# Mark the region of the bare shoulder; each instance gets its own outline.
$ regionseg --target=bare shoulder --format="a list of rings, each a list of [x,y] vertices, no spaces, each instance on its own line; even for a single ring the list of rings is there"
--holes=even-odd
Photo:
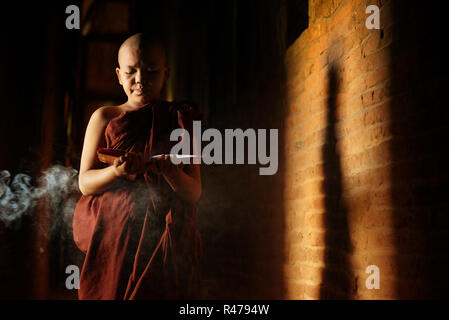
[[[119,115],[123,110],[121,105],[117,106],[104,106],[100,107],[93,112],[89,121],[93,124],[97,125],[104,126],[111,120]]]
[[[97,120],[108,122],[112,119],[119,115],[123,110],[122,110],[121,106],[102,106],[95,110],[92,115],[92,118],[97,118]]]

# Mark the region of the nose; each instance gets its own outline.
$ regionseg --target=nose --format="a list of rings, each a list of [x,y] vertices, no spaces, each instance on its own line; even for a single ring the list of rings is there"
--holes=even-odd
[[[142,72],[139,70],[136,71],[136,75],[135,82],[138,83],[142,83]]]
[[[136,72],[135,82],[138,83],[143,84],[141,85],[149,84],[149,77],[146,72],[139,69]]]

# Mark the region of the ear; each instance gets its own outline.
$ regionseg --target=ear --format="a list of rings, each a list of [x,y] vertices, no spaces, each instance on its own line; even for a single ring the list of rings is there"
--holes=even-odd
[[[120,85],[124,85],[123,84],[121,80],[120,72],[120,68],[117,67],[115,70],[119,81]]]

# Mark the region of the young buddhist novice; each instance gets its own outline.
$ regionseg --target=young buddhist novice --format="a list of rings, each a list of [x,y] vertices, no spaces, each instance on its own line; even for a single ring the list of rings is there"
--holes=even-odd
[[[191,132],[193,120],[201,120],[201,111],[194,104],[185,102],[168,102],[160,99],[161,91],[169,76],[165,48],[162,43],[142,34],[136,34],[127,39],[120,48],[118,55],[119,68],[116,69],[117,77],[127,96],[127,101],[121,105],[98,108],[92,115],[86,130],[79,175],[79,186],[82,196],[75,209],[73,224],[74,238],[78,247],[86,254],[80,277],[79,299],[148,299],[195,298],[198,287],[198,260],[201,249],[201,239],[196,226],[197,203],[201,194],[201,184],[199,164],[174,165],[167,156],[150,159],[153,155],[168,154],[177,141],[170,141],[171,130],[182,128]],[[101,147],[126,151],[124,155],[116,159],[112,165],[104,165],[98,160],[97,150]]]

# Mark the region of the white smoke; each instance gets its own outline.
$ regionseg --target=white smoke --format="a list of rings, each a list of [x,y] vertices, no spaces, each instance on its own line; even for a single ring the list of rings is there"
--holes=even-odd
[[[53,213],[62,215],[54,221],[58,224],[63,223],[70,227],[77,200],[78,186],[78,174],[77,170],[59,165],[54,165],[44,172],[38,179],[38,187],[31,184],[32,180],[30,176],[22,173],[16,174],[11,180],[11,174],[6,170],[0,171],[0,222],[8,227],[21,219],[24,215],[31,214],[38,204],[42,201],[46,201]],[[51,230],[58,226],[51,225]]]

